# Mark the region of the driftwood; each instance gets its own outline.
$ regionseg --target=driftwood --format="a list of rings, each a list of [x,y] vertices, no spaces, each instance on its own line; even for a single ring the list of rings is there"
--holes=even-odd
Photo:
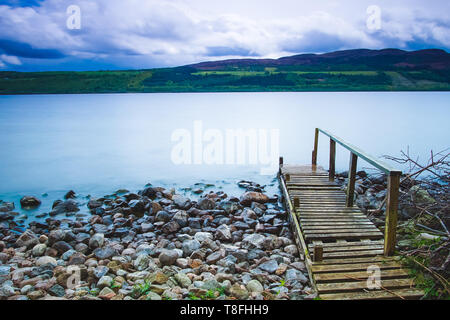
[[[423,271],[429,274],[436,280],[435,287],[440,284],[446,293],[450,295],[450,291],[448,279],[448,268],[450,264],[448,251],[450,247],[450,189],[449,185],[450,181],[450,153],[449,148],[437,153],[430,151],[430,156],[427,162],[423,165],[418,159],[410,156],[409,149],[405,152],[402,151],[400,157],[384,156],[386,159],[394,161],[408,167],[409,165],[409,170],[402,178],[400,182],[401,189],[399,202],[402,207],[411,208],[412,212],[416,212],[410,220],[417,229],[421,229],[440,237],[440,245],[436,250],[436,244],[432,245],[425,245],[406,252],[402,252],[405,256],[409,256],[415,264],[419,266]],[[433,200],[426,202],[420,202],[415,196],[416,194],[410,189],[416,185],[420,185],[422,190],[426,190]],[[419,257],[428,258],[434,256],[441,257],[433,263],[427,266],[415,258]],[[386,198],[379,207],[380,211],[385,204]],[[422,219],[426,216],[431,217],[431,219]],[[441,266],[436,266],[436,264],[442,264]]]

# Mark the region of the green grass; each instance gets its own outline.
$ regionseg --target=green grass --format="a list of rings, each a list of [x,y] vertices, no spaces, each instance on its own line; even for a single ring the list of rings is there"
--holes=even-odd
[[[188,299],[191,300],[210,300],[215,299],[219,296],[225,296],[225,288],[223,287],[219,287],[217,288],[208,290],[205,294],[199,297],[194,294],[195,293],[190,292],[188,296]]]

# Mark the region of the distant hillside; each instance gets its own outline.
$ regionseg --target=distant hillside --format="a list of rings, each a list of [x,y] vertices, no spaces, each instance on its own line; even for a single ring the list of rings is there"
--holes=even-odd
[[[240,59],[206,62],[191,65],[189,66],[199,70],[227,70],[247,68],[270,67],[304,70],[315,70],[319,71],[332,70],[450,70],[450,55],[443,50],[435,49],[431,49],[415,51],[410,52],[396,49],[370,50],[366,49],[351,50],[339,51],[322,54],[305,54],[297,55],[275,59]]]
[[[432,49],[408,52],[396,49],[373,50],[357,49],[321,54],[304,54],[276,59],[239,59],[205,62],[173,68],[162,68],[145,70],[75,72],[39,72],[33,73],[11,72],[0,72],[0,94],[79,93],[167,92],[232,92],[255,91],[433,91],[450,91],[450,54],[442,50]]]

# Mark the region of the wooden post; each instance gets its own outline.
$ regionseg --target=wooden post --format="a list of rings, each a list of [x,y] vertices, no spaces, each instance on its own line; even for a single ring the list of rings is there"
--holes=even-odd
[[[313,261],[316,262],[321,262],[323,259],[323,247],[318,245],[316,245],[314,246],[313,255]]]
[[[336,142],[332,139],[330,137],[330,151],[329,170],[329,179],[330,181],[334,181],[335,173],[335,165],[336,147]]]
[[[298,208],[300,205],[299,198],[298,197],[294,197],[293,201],[294,199],[294,208]]]
[[[290,180],[290,174],[286,174],[285,177],[286,182],[289,182]]]
[[[354,198],[354,194],[356,177],[357,161],[358,157],[352,152],[351,151],[348,176],[347,195],[346,202],[346,206],[349,207],[353,207]]]
[[[384,253],[386,256],[390,256],[394,254],[396,241],[397,221],[399,190],[401,172],[391,172],[388,177],[387,196],[386,207],[385,230]]]
[[[282,175],[283,159],[283,157],[279,157],[279,175]]]
[[[317,165],[317,157],[318,145],[319,133],[319,129],[317,128],[316,127],[315,131],[314,148],[312,154],[312,165],[315,166]]]

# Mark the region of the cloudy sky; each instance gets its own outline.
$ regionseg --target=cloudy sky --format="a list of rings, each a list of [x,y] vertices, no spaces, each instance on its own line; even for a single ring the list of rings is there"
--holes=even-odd
[[[450,52],[450,0],[323,0],[317,1],[305,0],[80,0],[0,0],[0,70],[36,71],[49,70],[75,70],[130,69],[181,65],[208,60],[216,60],[247,57],[251,58],[268,57],[273,58],[301,53],[317,53],[356,48],[378,49],[392,47],[410,50],[429,48],[440,48]],[[80,9],[80,14],[67,8],[75,5]]]

